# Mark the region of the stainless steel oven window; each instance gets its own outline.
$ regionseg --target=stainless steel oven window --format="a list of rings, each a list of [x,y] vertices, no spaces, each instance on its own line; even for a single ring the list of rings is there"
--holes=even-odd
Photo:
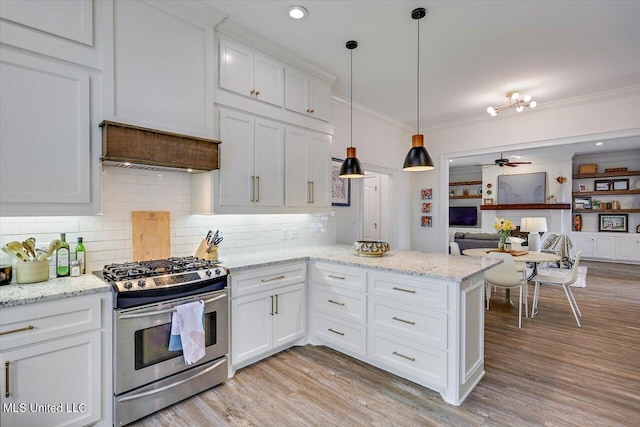
[[[160,325],[135,331],[134,336],[135,370],[142,369],[175,357],[179,357],[184,353],[180,350],[176,351],[169,351],[168,346],[170,337],[171,323],[166,323]],[[217,311],[209,313],[205,313],[203,317],[205,336],[205,348],[217,344]]]

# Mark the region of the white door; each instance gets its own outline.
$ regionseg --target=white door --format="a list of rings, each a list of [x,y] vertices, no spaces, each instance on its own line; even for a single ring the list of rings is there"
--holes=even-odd
[[[305,309],[304,284],[300,284],[280,289],[274,293],[274,314],[273,319],[274,323],[273,330],[273,345],[276,347],[290,343],[304,336],[306,331],[305,322],[306,316]]]
[[[310,185],[308,184],[307,173],[307,134],[299,129],[287,127],[285,134],[285,206],[308,207],[310,199],[309,194]]]
[[[330,188],[331,184],[331,156],[330,149],[331,137],[325,134],[313,133],[308,141],[309,147],[307,151],[308,158],[307,163],[309,168],[308,175],[311,182],[311,199],[313,207],[329,207],[331,202]]]
[[[380,176],[377,174],[367,174],[363,181],[364,191],[364,199],[363,238],[367,239],[380,240]]]
[[[311,110],[310,115],[313,117],[326,121],[330,121],[330,110],[331,88],[330,84],[322,80],[315,78],[310,78],[310,104],[309,109]]]
[[[255,81],[256,99],[279,106],[283,106],[284,80],[284,64],[257,53],[255,55]]]
[[[284,200],[284,127],[274,122],[261,119],[255,119],[255,175],[254,200],[256,205],[265,206],[283,206]]]
[[[239,298],[233,299],[231,303],[232,323],[232,339],[231,344],[232,364],[236,365],[244,361],[260,355],[269,351],[272,347],[272,327],[273,321],[271,292],[262,292]]]
[[[307,110],[309,107],[309,76],[301,71],[289,67],[285,67],[285,108],[294,111],[304,114],[308,114]]]
[[[220,202],[222,206],[252,206],[254,197],[253,192],[254,160],[254,117],[244,114],[226,110],[220,110],[220,138],[226,148],[220,151]]]
[[[243,46],[224,40],[220,40],[220,53],[219,57],[220,77],[220,87],[240,94],[246,96],[252,96],[251,90],[254,90],[254,67],[253,63],[254,59],[252,50]]]

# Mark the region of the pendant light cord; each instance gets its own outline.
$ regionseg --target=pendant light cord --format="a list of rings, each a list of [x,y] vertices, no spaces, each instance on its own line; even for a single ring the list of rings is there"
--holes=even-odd
[[[350,126],[351,130],[350,141],[350,147],[353,147],[353,49],[350,49],[351,57],[351,61],[350,68],[351,66],[350,77],[350,97],[351,103],[350,110],[350,118],[351,122]]]
[[[420,134],[419,128],[420,106],[420,101],[419,103],[420,97],[420,56],[420,19],[417,19],[418,33],[418,39],[417,44],[418,48],[417,57],[417,130],[416,134]]]

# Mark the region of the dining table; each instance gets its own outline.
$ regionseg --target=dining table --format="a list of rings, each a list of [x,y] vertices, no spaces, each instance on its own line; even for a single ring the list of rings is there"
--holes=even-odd
[[[561,256],[555,253],[544,252],[536,251],[523,250],[519,251],[512,251],[510,252],[513,256],[517,266],[519,263],[523,263],[523,269],[526,275],[526,263],[531,263],[533,267],[531,274],[526,277],[526,281],[532,279],[537,273],[537,267],[539,263],[546,262],[558,262],[562,260]],[[499,252],[499,250],[494,247],[490,248],[475,248],[467,249],[462,251],[463,255],[479,257],[486,257],[493,252]],[[505,304],[512,306],[511,295],[510,289],[505,289]]]

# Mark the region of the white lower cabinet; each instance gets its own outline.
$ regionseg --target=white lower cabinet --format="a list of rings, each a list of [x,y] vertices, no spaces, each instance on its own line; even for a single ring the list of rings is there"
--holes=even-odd
[[[636,263],[640,263],[640,237],[630,236],[625,236],[615,233],[595,232],[597,233],[581,232],[575,232],[571,234],[571,238],[574,245],[572,252],[574,256],[578,251],[582,251],[582,258],[607,260]]]
[[[2,426],[58,426],[111,425],[111,360],[110,353],[111,343],[110,302],[110,295],[105,296],[93,295],[6,308],[3,309],[0,342],[0,361],[4,376],[0,386],[2,406],[1,419]]]
[[[231,275],[231,362],[233,370],[237,369],[259,360],[285,348],[306,335],[306,263],[296,263],[277,267],[263,268],[254,268]]]

